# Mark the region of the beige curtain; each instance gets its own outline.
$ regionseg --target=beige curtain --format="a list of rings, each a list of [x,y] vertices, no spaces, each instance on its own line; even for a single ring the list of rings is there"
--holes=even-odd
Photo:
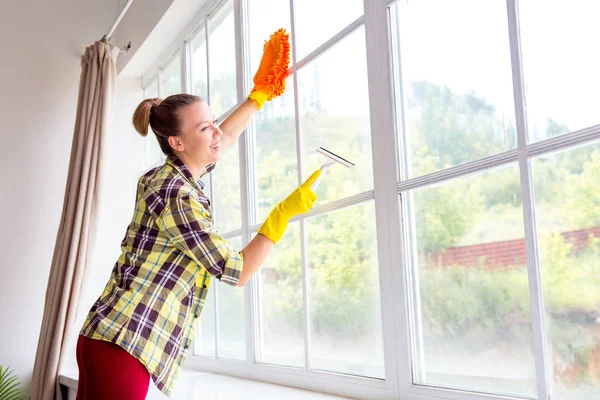
[[[75,319],[80,289],[85,277],[85,272],[94,239],[94,220],[98,211],[99,172],[105,156],[105,143],[114,100],[117,76],[116,69],[116,58],[119,50],[104,42],[97,42],[87,48],[82,58],[82,69],[79,88],[77,112],[69,168],[61,220],[58,231],[45,300],[45,306],[35,362],[31,392],[33,400],[52,400],[61,397],[57,379],[68,330],[79,328],[72,326]]]

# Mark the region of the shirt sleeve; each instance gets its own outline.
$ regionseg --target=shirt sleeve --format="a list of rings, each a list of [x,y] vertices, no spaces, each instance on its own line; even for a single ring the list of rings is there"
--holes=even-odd
[[[228,242],[217,233],[207,211],[198,200],[189,195],[185,195],[172,199],[166,204],[164,209],[157,221],[160,230],[164,232],[171,242],[186,255],[194,260],[197,264],[201,265],[212,275],[221,281],[233,286],[237,285],[243,268],[243,257],[242,253],[233,249]]]

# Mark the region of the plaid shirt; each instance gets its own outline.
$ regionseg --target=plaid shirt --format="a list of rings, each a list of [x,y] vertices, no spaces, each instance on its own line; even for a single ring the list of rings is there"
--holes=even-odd
[[[81,332],[86,337],[112,342],[118,345],[145,365],[157,387],[169,397],[191,345],[195,326],[207,295],[211,275],[230,285],[237,285],[243,266],[242,254],[232,249],[226,240],[218,235],[211,220],[208,201],[187,167],[177,157],[169,157],[164,165],[151,170],[139,179],[134,214],[122,244],[122,253],[113,269],[103,293],[91,308]],[[211,163],[202,176],[215,168]]]

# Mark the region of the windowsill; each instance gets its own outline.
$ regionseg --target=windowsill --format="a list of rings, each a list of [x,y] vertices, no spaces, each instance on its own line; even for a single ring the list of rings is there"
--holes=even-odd
[[[225,375],[201,371],[184,369],[179,378],[170,400],[188,400],[201,398],[207,400],[236,400],[242,398],[258,398],[266,400],[272,399],[301,400],[341,400],[347,398],[335,396],[267,383],[232,377]],[[75,392],[78,384],[78,375],[76,370],[68,370],[59,376],[59,383]],[[166,400],[167,398],[151,383],[146,400]]]

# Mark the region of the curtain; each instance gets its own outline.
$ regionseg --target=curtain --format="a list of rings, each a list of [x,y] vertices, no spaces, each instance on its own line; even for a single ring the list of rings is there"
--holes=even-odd
[[[58,373],[65,348],[68,329],[73,329],[80,291],[86,275],[86,269],[94,240],[94,221],[98,212],[98,202],[100,186],[100,171],[104,161],[107,133],[114,104],[117,77],[116,62],[118,48],[110,46],[106,41],[99,41],[88,47],[81,59],[82,70],[80,78],[76,118],[61,220],[58,231],[46,293],[43,317],[35,361],[31,391],[33,400],[47,400],[62,399],[58,383]]]

